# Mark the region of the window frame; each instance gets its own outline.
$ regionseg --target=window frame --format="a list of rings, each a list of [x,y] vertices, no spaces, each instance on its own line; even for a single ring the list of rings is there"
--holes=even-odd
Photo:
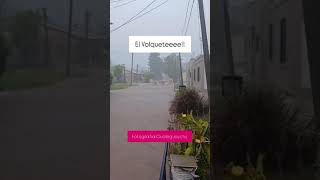
[[[273,47],[273,38],[274,34],[273,36],[274,32],[273,33],[274,29],[274,28],[272,23],[270,23],[268,27],[268,57],[271,62],[273,61],[273,54],[274,56]]]
[[[287,22],[286,18],[282,18],[280,21],[280,49],[279,47],[280,53],[279,51],[280,64],[286,64],[287,62]]]
[[[197,79],[199,83],[200,81],[200,67],[198,67],[197,70]]]

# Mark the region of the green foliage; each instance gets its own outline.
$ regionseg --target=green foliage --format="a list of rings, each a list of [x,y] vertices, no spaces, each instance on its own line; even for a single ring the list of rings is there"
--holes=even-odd
[[[264,175],[263,168],[263,161],[264,155],[260,153],[259,153],[256,166],[255,168],[248,157],[248,160],[246,168],[241,167],[243,166],[236,165],[232,162],[227,165],[225,173],[223,180],[266,180],[266,176]]]
[[[149,83],[151,79],[155,78],[154,77],[154,74],[151,72],[148,72],[144,73],[144,81],[145,83]]]
[[[204,119],[195,119],[192,114],[182,114],[177,116],[177,118],[180,124],[180,129],[187,130],[192,130],[193,134],[193,141],[192,143],[188,143],[186,148],[183,148],[183,146],[180,146],[180,152],[184,154],[185,155],[191,156],[195,156],[197,159],[199,168],[197,169],[197,173],[201,178],[202,179],[207,179],[208,177],[208,173],[210,162],[210,141],[209,137],[210,135],[208,131],[209,125],[208,120]]]
[[[25,11],[19,12],[14,16],[12,20],[12,24],[10,25],[10,29],[14,45],[21,50],[21,51],[26,58],[30,57],[32,55],[34,46],[39,37],[40,31],[41,20],[41,16],[37,13],[36,13],[31,10],[27,10]]]
[[[116,65],[112,68],[113,74],[114,76],[116,81],[119,82],[123,80],[124,70],[123,66],[121,65]]]
[[[171,103],[169,110],[171,114],[187,114],[192,112],[194,115],[199,116],[205,116],[208,112],[208,105],[204,100],[202,96],[201,98],[199,94],[196,90],[192,89],[186,89],[186,90],[182,92],[178,92]]]
[[[113,80],[113,76],[111,72],[110,73],[110,84],[112,84]]]
[[[164,72],[172,79],[176,82],[177,82],[178,78],[178,76],[177,76],[179,64],[178,60],[178,56],[175,54],[173,53],[164,58]]]
[[[216,159],[221,165],[233,161],[239,164],[244,163],[248,153],[254,161],[258,159],[258,153],[262,152],[266,154],[266,169],[273,171],[277,171],[285,167],[289,170],[298,165],[298,149],[299,143],[297,143],[297,131],[293,129],[298,120],[297,115],[298,111],[287,103],[287,98],[282,94],[275,91],[259,89],[261,90],[246,90],[244,94],[237,98],[227,100],[222,108],[215,112],[215,118],[214,135],[215,139],[214,143]],[[299,131],[304,132],[301,128]]]
[[[160,59],[160,54],[158,53],[150,53],[149,60],[149,64],[150,70],[154,75],[154,79],[156,80],[160,80],[162,79],[163,67],[163,62],[161,58]]]
[[[127,83],[114,83],[112,84],[111,85],[111,90],[116,90],[125,89],[129,87]]]

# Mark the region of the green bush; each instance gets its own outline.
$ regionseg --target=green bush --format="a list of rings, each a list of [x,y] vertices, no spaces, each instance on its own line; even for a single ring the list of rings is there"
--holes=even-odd
[[[266,180],[266,176],[264,174],[263,165],[263,161],[264,155],[260,154],[259,153],[257,160],[257,164],[255,168],[252,163],[251,164],[250,159],[248,159],[248,163],[244,169],[242,166],[236,165],[232,162],[226,167],[225,172],[223,179],[224,180]]]
[[[204,100],[204,98],[200,96],[198,92],[196,90],[192,89],[186,89],[185,91],[179,92],[176,94],[170,106],[169,111],[172,114],[188,114],[192,112],[193,115],[198,116],[203,116],[207,115],[209,110],[208,105]]]
[[[112,83],[111,86],[111,90],[116,90],[125,89],[129,87],[127,83]]]
[[[124,77],[123,78],[124,73],[123,70],[124,72],[124,67],[121,65],[116,65],[112,67],[113,76],[115,77],[115,81],[118,82],[119,82],[123,81]]]
[[[198,161],[197,166],[198,164],[198,168],[195,174],[199,175],[201,180],[207,180],[209,176],[210,158],[211,154],[210,147],[210,142],[209,123],[207,119],[202,119],[196,118],[191,114],[178,114],[177,118],[180,124],[180,129],[185,130],[192,130],[193,138],[193,139],[192,143],[183,143],[178,145],[175,150],[179,153],[177,154],[183,154],[189,156],[194,156]]]
[[[232,161],[241,165],[245,165],[248,153],[252,159],[256,160],[260,152],[266,153],[266,164],[269,170],[292,170],[298,165],[298,154],[299,144],[297,143],[298,137],[298,133],[302,132],[304,128],[300,128],[299,132],[294,128],[298,121],[297,115],[298,111],[287,104],[285,96],[274,91],[264,90],[246,90],[244,94],[237,98],[230,99],[226,100],[222,108],[215,112],[214,129],[213,131],[215,140],[214,145],[215,159],[222,165]],[[308,147],[314,147],[311,142]],[[310,152],[315,156],[315,150],[314,152]]]

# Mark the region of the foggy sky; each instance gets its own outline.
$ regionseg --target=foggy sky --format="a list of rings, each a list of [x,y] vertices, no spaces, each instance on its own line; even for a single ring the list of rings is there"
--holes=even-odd
[[[65,28],[67,27],[68,23],[69,4],[69,0],[6,0],[6,15],[12,15],[21,10],[31,9],[35,10],[41,8],[47,8],[47,11],[49,22],[50,23],[56,24]],[[104,0],[74,0],[73,20],[73,24],[77,24],[79,28],[78,27],[77,31],[84,31],[85,11],[88,7],[88,9],[92,15],[91,16],[90,29],[91,33],[97,33],[102,34],[106,27],[102,27],[106,25],[106,16],[108,1]]]
[[[150,13],[124,26],[120,29],[111,33],[110,39],[111,61],[112,64],[125,64],[129,67],[131,67],[131,56],[128,52],[128,36],[133,35],[183,35],[182,30],[186,12],[187,6],[189,0],[168,0],[168,2]],[[68,23],[68,0],[7,0],[7,6],[6,8],[9,15],[19,10],[27,9],[48,8],[48,14],[50,22],[66,27]],[[102,26],[106,24],[106,10],[109,1],[103,0],[74,0],[74,24],[79,26],[78,31],[84,30],[84,14],[87,7],[92,14],[90,28],[90,32],[100,33],[104,30]],[[121,7],[115,8],[114,7],[120,4],[131,1],[132,0],[123,0],[117,3],[115,2],[111,3],[110,16],[110,21],[114,24],[110,25],[110,29],[113,29],[128,20],[153,0],[137,0]],[[198,0],[195,0],[188,31],[186,35],[192,35],[192,53],[186,53],[182,54],[183,62],[188,61],[192,57],[202,54],[202,46],[200,40],[200,32],[198,12]],[[134,68],[138,62],[140,67],[147,68],[148,56],[150,54],[145,53],[141,54],[135,54]],[[210,0],[204,0],[208,42],[210,39],[210,16]],[[231,0],[230,5],[234,4],[238,5],[251,0]],[[156,3],[147,9],[148,10],[165,1],[166,0],[158,0]],[[191,5],[193,0],[190,0],[190,7]],[[161,54],[162,57],[168,54]]]
[[[182,32],[188,1],[189,0],[169,0],[167,3],[161,6],[150,13],[124,26],[120,29],[111,33],[110,48],[111,63],[114,65],[117,64],[126,64],[127,68],[131,67],[131,55],[128,51],[128,36],[179,36],[184,35]],[[109,26],[111,30],[122,24],[133,16],[151,2],[153,0],[138,0],[122,7],[112,8],[121,3],[111,3],[110,19],[113,24]],[[182,56],[184,62],[188,61],[191,56],[195,56],[201,54],[202,45],[200,43],[200,30],[198,14],[198,9],[199,11],[197,0],[195,0],[193,7],[191,19],[190,20],[189,29],[186,35],[192,36],[192,53],[184,53]],[[148,53],[142,53],[134,54],[134,66],[135,68],[137,63],[146,70],[148,61]],[[204,0],[205,11],[207,31],[208,41],[210,40],[209,32],[210,30],[209,15],[209,0]],[[165,1],[166,0],[158,0],[150,9]],[[161,54],[162,58],[163,57],[169,54]],[[191,0],[189,10],[193,1]]]

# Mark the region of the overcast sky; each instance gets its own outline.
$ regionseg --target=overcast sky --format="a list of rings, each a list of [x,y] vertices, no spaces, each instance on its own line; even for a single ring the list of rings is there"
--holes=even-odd
[[[165,4],[136,20],[111,33],[110,47],[111,53],[111,62],[113,65],[118,64],[126,64],[127,68],[131,67],[131,55],[128,51],[128,36],[138,35],[139,36],[178,36],[183,35],[182,31],[188,3],[189,0],[168,0]],[[149,4],[153,0],[137,0],[124,6],[116,7],[124,2],[128,2],[132,0],[124,0],[119,2],[111,2],[110,19],[113,24],[109,27],[112,30],[128,20]],[[203,53],[200,41],[200,32],[199,15],[198,0],[194,0],[193,8],[188,30],[186,34],[192,36],[192,53],[186,53],[182,54],[183,60],[185,62],[189,60],[191,56],[196,56]],[[149,53],[144,53],[140,54],[134,54],[134,68],[138,63],[139,66],[146,70],[148,62]],[[204,1],[206,21],[208,40],[209,40],[210,25],[209,23],[210,7],[209,0],[202,0]],[[157,0],[153,5],[148,8],[145,12],[160,4],[167,0]],[[189,11],[190,12],[191,5],[193,0],[190,0]],[[162,58],[168,54],[161,54]]]
[[[142,17],[124,26],[118,30],[111,33],[111,56],[112,64],[126,64],[129,68],[131,65],[131,56],[128,52],[128,36],[135,35],[183,35],[182,30],[184,23],[188,2],[190,1],[190,8],[193,0],[168,0],[165,4]],[[69,0],[7,0],[5,8],[8,14],[25,9],[36,9],[45,7],[48,8],[49,22],[58,24],[67,27],[68,21],[68,12]],[[87,8],[91,12],[90,32],[102,33],[104,24],[106,20],[106,10],[109,1],[105,0],[74,0],[74,24],[78,25],[80,30],[84,30],[84,13]],[[113,24],[109,26],[111,30],[125,22],[154,0],[111,0],[110,19]],[[186,35],[192,36],[192,54],[188,53],[182,54],[183,62],[188,61],[192,57],[202,54],[202,49],[200,39],[200,33],[198,0],[194,1],[189,27]],[[210,0],[203,0],[204,2],[208,41],[210,38]],[[146,70],[149,54],[135,54],[135,68],[137,63]],[[251,0],[231,0],[230,5],[240,5]],[[154,4],[148,8],[145,12],[166,1],[167,0],[157,0]],[[120,7],[115,7],[128,2],[129,3]],[[168,54],[161,54],[162,58]]]
[[[6,0],[5,8],[4,8],[7,15],[14,15],[18,11],[30,9],[37,10],[35,9],[47,8],[48,18],[49,18],[49,22],[63,27],[66,29],[68,24],[69,4],[69,0]],[[106,14],[107,10],[108,2],[107,0],[73,0],[73,24],[78,26],[77,31],[84,31],[85,13],[86,9],[88,9],[91,15],[90,23],[89,27],[91,33],[97,33],[101,34],[105,30],[106,20]]]

